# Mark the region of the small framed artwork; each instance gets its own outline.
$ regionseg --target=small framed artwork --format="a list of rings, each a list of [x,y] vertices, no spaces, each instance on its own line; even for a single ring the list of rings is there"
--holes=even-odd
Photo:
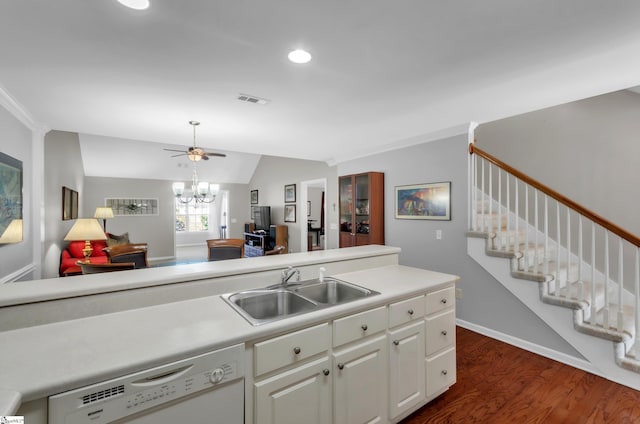
[[[144,216],[159,215],[159,200],[156,198],[131,198],[124,197],[120,198],[105,198],[105,205],[112,208],[115,216]]]
[[[78,192],[70,188],[63,186],[62,189],[62,220],[70,220],[78,218],[78,205],[79,203]]]
[[[258,206],[251,206],[251,219],[255,221],[256,217],[255,219],[256,212],[260,211]]]
[[[251,202],[252,205],[257,204],[258,204],[258,190],[251,190],[251,194],[250,198]]]
[[[23,162],[15,158],[0,152],[0,244],[17,243],[23,241]]]
[[[400,186],[395,186],[395,219],[442,220],[451,220],[450,201],[450,192],[451,182],[434,183]]]
[[[287,203],[295,203],[296,201],[296,184],[288,184],[290,185],[285,185],[284,190],[284,202]]]
[[[309,201],[307,201],[307,216],[310,216],[311,214],[311,202]]]
[[[296,205],[294,204],[292,205],[285,205],[284,210],[284,222],[296,222]]]

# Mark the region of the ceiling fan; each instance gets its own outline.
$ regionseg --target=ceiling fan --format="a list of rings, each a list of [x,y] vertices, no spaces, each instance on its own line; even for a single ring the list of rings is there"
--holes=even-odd
[[[213,156],[220,157],[226,157],[226,154],[211,152],[207,152],[202,148],[196,146],[196,127],[201,123],[198,121],[189,121],[189,123],[193,128],[193,146],[188,148],[188,150],[163,149],[166,151],[176,152],[180,152],[180,154],[174,155],[171,157],[186,156],[191,160],[195,162],[201,160],[209,160],[209,157]]]

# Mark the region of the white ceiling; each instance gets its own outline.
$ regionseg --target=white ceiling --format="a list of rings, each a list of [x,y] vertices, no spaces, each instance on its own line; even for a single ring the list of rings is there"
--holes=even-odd
[[[53,129],[83,133],[83,157],[113,151],[103,145],[136,144],[133,140],[187,146],[193,142],[189,120],[199,120],[198,144],[210,150],[272,155],[335,162],[418,141],[430,134],[473,121],[481,123],[640,84],[640,2],[631,0],[446,0],[232,0],[151,0],[151,9],[142,12],[126,9],[114,0],[4,0],[0,8],[0,84],[39,121]],[[287,53],[294,48],[306,48],[314,57],[308,65],[288,63]],[[235,100],[240,92],[272,100],[265,106]],[[89,135],[104,136],[93,150],[85,148]],[[160,149],[164,146],[147,145],[143,149]],[[149,159],[135,157],[139,164]]]

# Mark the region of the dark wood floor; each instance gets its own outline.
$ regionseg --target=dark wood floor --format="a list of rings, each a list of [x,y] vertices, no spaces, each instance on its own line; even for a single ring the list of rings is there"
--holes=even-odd
[[[447,392],[404,420],[401,424],[446,423],[514,423],[640,423],[640,392],[557,362],[459,327],[457,331],[457,383]]]

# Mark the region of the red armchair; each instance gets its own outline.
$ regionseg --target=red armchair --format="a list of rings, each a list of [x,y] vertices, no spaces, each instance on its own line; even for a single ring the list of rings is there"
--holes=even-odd
[[[84,241],[71,241],[67,247],[62,251],[59,270],[59,276],[73,275],[82,273],[80,267],[75,263],[84,259],[83,251],[85,243]],[[106,241],[102,240],[95,240],[90,242],[93,249],[90,259],[91,263],[102,264],[109,262],[107,254],[102,250],[107,247]]]

